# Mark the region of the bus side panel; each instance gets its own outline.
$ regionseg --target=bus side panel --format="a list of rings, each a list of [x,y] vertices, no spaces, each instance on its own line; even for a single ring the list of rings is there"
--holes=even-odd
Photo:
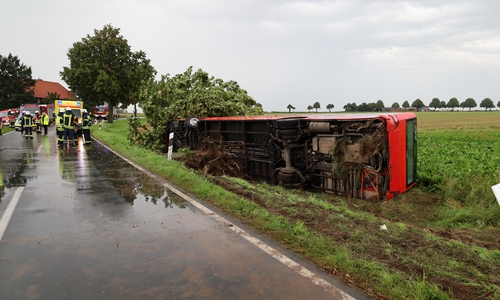
[[[387,200],[402,193],[408,190],[416,184],[416,118],[409,119],[403,118],[399,120],[399,125],[394,130],[389,132],[389,149],[390,157],[389,161],[390,175],[390,190],[388,191]]]
[[[406,189],[406,124],[405,120],[401,120],[398,127],[388,133],[389,147],[389,163],[390,181],[388,193],[386,198],[389,199],[399,194]]]

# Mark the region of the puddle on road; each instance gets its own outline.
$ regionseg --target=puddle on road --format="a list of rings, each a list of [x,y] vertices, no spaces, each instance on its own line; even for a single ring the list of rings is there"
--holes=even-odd
[[[97,143],[85,146],[80,140],[78,146],[71,148],[65,148],[61,149],[56,147],[54,136],[50,142],[49,135],[34,140],[22,141],[22,147],[2,148],[0,167],[0,203],[10,188],[26,186],[31,182],[41,185],[47,182],[56,186],[61,181],[66,182],[66,186],[75,188],[78,195],[84,194],[91,195],[104,195],[99,199],[108,204],[133,204],[138,198],[156,205],[162,203],[165,208],[185,208],[185,201],[174,193],[168,190],[156,180],[141,172],[101,145]]]

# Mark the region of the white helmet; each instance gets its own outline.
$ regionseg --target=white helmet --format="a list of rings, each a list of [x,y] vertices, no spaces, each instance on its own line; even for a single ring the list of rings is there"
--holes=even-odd
[[[35,110],[35,114],[39,114],[39,113],[38,109],[36,112]]]
[[[67,107],[65,111],[68,112],[72,111],[70,107]]]
[[[82,110],[84,111],[82,112],[87,113],[87,110],[85,109]]]
[[[30,111],[26,111],[25,114],[26,115],[31,115]]]

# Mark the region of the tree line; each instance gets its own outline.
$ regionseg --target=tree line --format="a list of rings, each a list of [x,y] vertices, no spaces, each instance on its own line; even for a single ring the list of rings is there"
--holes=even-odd
[[[404,101],[401,106],[395,101],[390,108],[393,109],[407,109],[414,108],[418,110],[422,109],[427,107],[437,109],[449,108],[453,111],[457,108],[468,109],[470,110],[475,107],[477,107],[476,101],[472,98],[468,98],[460,103],[457,98],[453,97],[447,102],[439,100],[439,98],[433,98],[429,104],[430,105],[425,105],[421,99],[417,99],[410,104],[408,100]],[[345,111],[373,111],[382,110],[386,108],[381,99],[376,102],[378,103],[363,103],[359,106],[354,103],[349,103],[344,106]],[[486,98],[480,102],[480,108],[490,109],[495,107],[493,102],[490,98]],[[500,101],[496,104],[500,109]]]
[[[358,106],[355,102],[344,105],[343,109],[347,112],[360,112],[381,111],[389,109],[395,109],[393,110],[414,108],[418,110],[427,107],[437,109],[449,108],[453,111],[457,108],[468,109],[470,110],[478,106],[476,102],[473,98],[466,98],[461,104],[455,96],[447,102],[439,100],[439,98],[433,98],[429,104],[430,105],[425,105],[423,101],[419,99],[417,99],[410,104],[408,100],[404,101],[401,105],[395,101],[390,108],[385,106],[384,102],[380,100],[370,103],[364,102]],[[496,108],[493,102],[490,98],[486,98],[481,101],[479,106],[486,110]],[[312,105],[308,105],[306,110],[310,111],[315,109],[316,111],[322,107],[319,102],[316,102]],[[288,104],[287,108],[290,112],[296,109],[292,104]],[[334,104],[329,104],[325,107],[330,111],[334,108]],[[500,102],[499,100],[496,106],[500,108]]]

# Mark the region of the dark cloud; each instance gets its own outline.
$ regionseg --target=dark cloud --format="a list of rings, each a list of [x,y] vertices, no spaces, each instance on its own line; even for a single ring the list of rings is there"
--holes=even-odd
[[[452,97],[463,98],[467,97],[500,99],[495,79],[499,76],[500,48],[499,1],[372,1],[366,0],[316,1],[187,0],[181,1],[93,0],[80,2],[56,0],[39,2],[20,0],[3,7],[3,16],[0,20],[0,28],[11,28],[0,32],[1,45],[0,53],[18,55],[25,64],[32,66],[34,77],[54,81],[60,81],[59,73],[67,63],[66,53],[73,43],[107,24],[118,27],[133,49],[145,51],[160,74],[176,74],[184,71],[190,66],[201,68],[217,78],[236,81],[267,110],[285,110],[289,103],[302,110],[318,100],[324,108],[330,102],[339,110],[348,102],[370,102],[381,99],[387,104],[420,98],[426,103],[437,97],[447,100]]]

